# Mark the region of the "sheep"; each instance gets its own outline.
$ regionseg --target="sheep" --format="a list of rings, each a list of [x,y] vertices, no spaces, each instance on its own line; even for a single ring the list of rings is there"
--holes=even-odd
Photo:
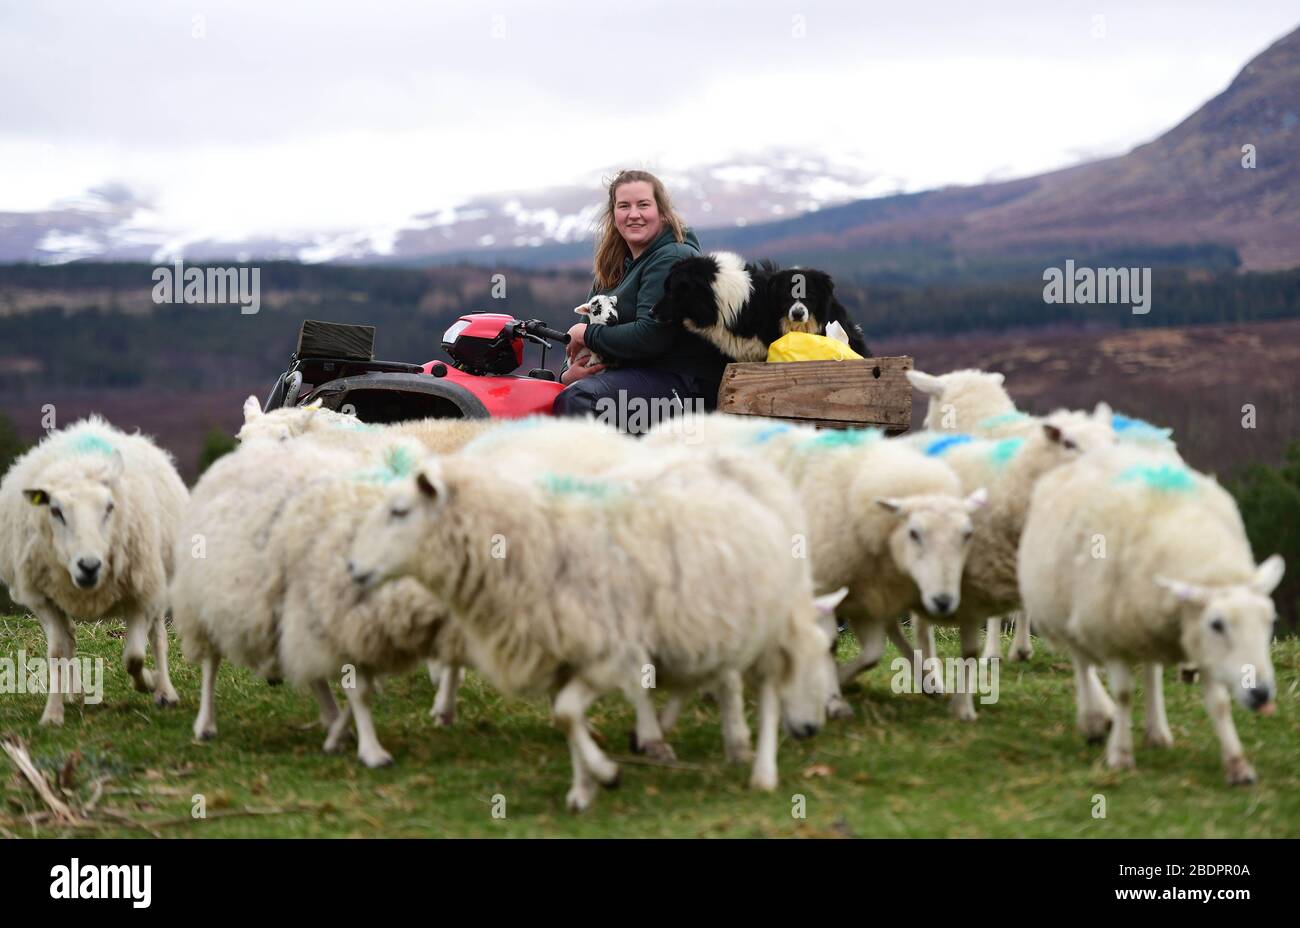
[[[960,601],[961,577],[972,529],[971,513],[984,503],[984,491],[972,487],[963,499],[959,479],[946,464],[899,443],[886,441],[877,430],[821,431],[775,420],[717,414],[689,417],[659,426],[644,440],[651,444],[682,444],[736,448],[766,458],[791,480],[799,495],[809,527],[808,546],[817,590],[849,589],[840,612],[859,639],[860,654],[838,672],[840,686],[881,660],[886,632],[902,647],[909,648],[897,630],[895,619],[909,609],[923,609],[940,615],[957,608]],[[835,686],[830,708],[833,717],[852,714]]]
[[[1100,738],[1111,724],[1104,761],[1111,769],[1134,767],[1131,722],[1134,664],[1144,665],[1147,697],[1146,734],[1153,747],[1173,743],[1164,715],[1161,688],[1162,664],[1188,660],[1199,666],[1204,682],[1206,708],[1220,743],[1228,784],[1256,782],[1232,722],[1230,693],[1246,708],[1266,714],[1273,711],[1276,683],[1269,652],[1275,613],[1271,595],[1283,575],[1284,561],[1275,554],[1257,567],[1235,502],[1216,482],[1155,450],[1119,445],[1085,457],[1044,477],[1035,487],[1019,550],[1020,594],[1041,635],[1069,651],[1075,668],[1078,728],[1092,741]],[[1112,704],[1088,671],[1104,665],[1115,691]]]
[[[663,740],[645,676],[652,673],[655,685],[677,690],[751,670],[759,681],[760,729],[750,786],[762,790],[775,789],[778,724],[783,711],[788,732],[799,738],[814,734],[824,721],[826,639],[819,629],[808,561],[792,556],[785,519],[744,488],[751,481],[775,482],[780,476],[756,474],[763,462],[725,455],[649,458],[595,479],[527,472],[490,458],[464,454],[426,460],[414,480],[400,482],[383,505],[367,514],[353,544],[348,570],[363,590],[400,576],[414,576],[446,604],[465,632],[472,660],[494,685],[508,693],[545,692],[553,697],[555,717],[568,736],[574,777],[565,804],[576,813],[592,804],[596,782],[609,787],[618,780],[618,768],[593,741],[584,718],[591,703],[606,691],[621,690],[636,707],[638,740],[644,745]],[[798,508],[792,490],[784,501],[787,513]]]
[[[618,296],[593,295],[587,302],[575,308],[574,312],[582,316],[584,322],[591,326],[616,324],[618,319],[617,304]],[[576,364],[588,366],[595,364],[604,364],[605,360],[584,346],[574,359]]]
[[[410,437],[422,442],[430,452],[450,453],[481,434],[497,426],[498,419],[428,418],[388,424],[373,424],[361,422],[354,416],[324,408],[316,402],[302,407],[287,407],[264,413],[256,397],[250,395],[243,407],[245,422],[236,436],[242,444],[260,440],[284,441],[303,435],[313,435],[319,440],[331,441],[340,445],[363,444],[376,440]]]
[[[990,439],[1024,438],[1032,433],[1043,420],[1018,409],[1005,389],[1003,374],[975,369],[963,369],[936,376],[916,370],[906,372],[909,382],[929,399],[924,427],[935,432],[952,432]],[[1111,423],[1118,441],[1161,449],[1177,455],[1169,431],[1140,420],[1114,412]],[[1014,623],[1014,636],[1009,655],[1012,662],[1029,660],[1033,654],[1029,620],[1021,611],[1008,616]],[[1000,641],[1002,617],[992,617],[987,620],[986,639],[982,659],[999,659],[1001,655]]]
[[[418,444],[389,444],[384,465],[315,479],[289,500],[272,527],[268,547],[282,585],[279,615],[279,665],[288,681],[320,693],[329,693],[329,682],[351,665],[355,684],[343,686],[349,705],[330,719],[329,701],[322,699],[323,712],[330,721],[324,750],[336,751],[347,728],[349,709],[357,727],[359,757],[367,767],[389,766],[393,759],[377,740],[368,702],[377,675],[401,671],[432,654],[451,674],[440,680],[439,699],[432,714],[444,725],[451,724],[459,668],[466,662],[461,634],[448,620],[446,608],[417,582],[406,577],[360,595],[344,567],[359,517],[384,499],[387,483],[407,474],[420,452]]]
[[[293,472],[284,466],[285,449],[279,442],[255,441],[218,460],[197,484],[176,546],[177,570],[172,586],[174,619],[187,658],[202,665],[200,708],[192,730],[199,741],[216,737],[215,683],[221,660],[230,660],[273,682],[285,679],[309,687],[318,701],[322,725],[328,729],[325,750],[337,750],[351,713],[357,720],[359,758],[372,767],[392,760],[377,742],[367,706],[372,677],[418,658],[438,657],[453,663],[464,660],[455,636],[442,627],[445,610],[422,590],[410,584],[358,601],[344,570],[349,533],[364,510],[375,503],[381,482],[392,477],[394,459],[417,460],[424,447],[410,439],[345,449],[304,436],[293,441]],[[346,662],[356,666],[356,688],[348,688],[349,711],[340,714],[328,684]],[[200,556],[191,556],[192,538],[201,541]]]
[[[987,487],[988,504],[974,515],[975,537],[963,577],[960,607],[947,614],[916,618],[915,625],[923,658],[935,657],[931,622],[960,627],[963,662],[977,659],[979,629],[989,616],[1006,614],[1020,605],[1016,573],[1016,554],[1032,487],[1042,475],[1091,450],[1109,446],[1115,441],[1110,408],[1103,402],[1090,414],[1060,410],[1044,418],[1028,437],[1003,439],[998,441],[974,439],[965,435],[922,433],[904,436],[892,441],[912,445],[940,458],[958,474],[964,490]],[[970,721],[977,718],[970,686],[960,685],[951,705],[957,718]]]
[[[15,602],[33,611],[46,634],[50,678],[41,725],[60,726],[64,723],[63,689],[74,689],[75,680],[60,680],[60,669],[75,651],[75,621],[124,617],[126,626],[123,662],[138,692],[151,693],[157,707],[175,706],[180,701],[169,676],[166,612],[168,580],[173,571],[172,544],[188,494],[169,455],[144,435],[124,433],[93,415],[49,436],[16,460],[0,482],[0,577]],[[145,668],[146,640],[155,658],[153,673]]]

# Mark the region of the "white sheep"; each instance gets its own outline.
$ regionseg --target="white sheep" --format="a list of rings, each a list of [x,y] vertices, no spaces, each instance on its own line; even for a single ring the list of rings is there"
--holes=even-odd
[[[59,726],[64,722],[64,690],[73,690],[75,681],[60,679],[60,671],[75,651],[75,621],[125,618],[124,665],[138,691],[152,694],[157,706],[174,706],[179,700],[168,673],[167,586],[173,567],[172,543],[188,495],[170,456],[145,436],[124,434],[99,417],[93,416],[48,436],[15,461],[0,484],[0,576],[15,602],[30,609],[42,624],[47,640],[50,673],[47,703],[40,724]],[[145,669],[146,640],[154,655],[155,671]]]
[[[959,480],[947,465],[900,443],[886,441],[877,430],[821,431],[774,420],[718,414],[688,417],[658,426],[646,439],[647,443],[736,449],[768,460],[795,485],[808,525],[807,547],[817,590],[849,589],[839,612],[860,641],[859,656],[839,669],[841,685],[880,661],[887,632],[900,647],[909,648],[897,630],[896,618],[910,609],[946,614],[959,606],[962,574],[972,527],[971,513],[983,503],[983,492],[973,487],[963,499]],[[836,687],[829,707],[834,716],[850,714]]]
[[[778,726],[782,710],[789,733],[802,737],[815,733],[824,719],[826,638],[819,629],[807,561],[793,556],[785,519],[745,489],[752,477],[762,462],[718,455],[649,459],[598,479],[528,473],[491,458],[457,455],[426,461],[415,480],[400,484],[365,520],[355,540],[349,570],[364,589],[396,576],[414,576],[447,604],[466,634],[473,663],[505,693],[552,693],[556,718],[569,737],[574,777],[566,802],[576,812],[591,805],[595,782],[612,786],[619,771],[592,739],[585,718],[589,705],[603,693],[619,689],[637,708],[637,738],[643,746],[663,740],[648,683],[672,689],[724,681],[737,672],[752,671],[759,682],[760,732],[750,785],[767,791],[775,788]],[[798,507],[792,492],[786,501],[787,512]]]
[[[1033,486],[1041,476],[1089,451],[1115,443],[1109,406],[1100,403],[1091,415],[1062,410],[1045,417],[1028,437],[993,440],[974,439],[969,436],[938,433],[917,433],[892,440],[911,445],[943,460],[957,473],[966,492],[978,487],[987,488],[988,504],[974,514],[974,541],[965,566],[960,607],[947,615],[914,616],[923,659],[935,658],[932,622],[960,627],[963,662],[978,658],[978,634],[990,616],[1004,615],[1020,606],[1016,569],[1017,550]],[[976,717],[972,688],[964,682],[953,696],[953,710],[958,718],[972,720]]]
[[[1134,765],[1131,726],[1134,664],[1145,665],[1148,741],[1162,747],[1173,742],[1163,711],[1160,670],[1165,662],[1190,661],[1198,665],[1204,680],[1206,708],[1219,739],[1229,784],[1255,782],[1232,722],[1230,695],[1249,709],[1268,714],[1273,709],[1277,682],[1268,652],[1276,613],[1270,596],[1283,575],[1283,560],[1275,554],[1257,567],[1235,502],[1215,481],[1156,451],[1122,445],[1089,455],[1042,478],[1036,486],[1019,548],[1020,592],[1040,634],[1070,651],[1075,669],[1079,727],[1091,739],[1099,738],[1111,724],[1105,763],[1115,769]],[[1104,665],[1109,672],[1115,701],[1112,705],[1088,670]]]
[[[496,427],[500,419],[429,418],[386,424],[363,423],[354,416],[327,409],[316,403],[298,407],[284,407],[264,414],[256,397],[251,395],[244,403],[244,424],[236,435],[241,444],[260,440],[285,441],[305,434],[343,446],[364,445],[376,440],[410,437],[422,442],[431,453],[451,453],[484,432]]]
[[[442,633],[443,609],[419,587],[410,583],[365,600],[358,599],[345,575],[346,546],[357,520],[382,495],[381,482],[392,478],[394,452],[413,460],[425,452],[413,439],[344,448],[303,435],[292,442],[292,468],[285,466],[285,447],[276,441],[253,441],[214,463],[196,485],[177,545],[177,570],[172,586],[174,620],[188,659],[202,664],[202,692],[193,734],[202,741],[216,735],[215,683],[221,660],[228,659],[273,682],[286,678],[311,689],[320,706],[322,724],[329,730],[325,750],[336,750],[345,731],[349,713],[339,713],[328,683],[349,663],[355,667],[356,688],[345,688],[358,726],[360,758],[371,767],[391,760],[376,740],[367,707],[371,677],[417,658],[438,657],[457,664],[463,659],[454,636]]]

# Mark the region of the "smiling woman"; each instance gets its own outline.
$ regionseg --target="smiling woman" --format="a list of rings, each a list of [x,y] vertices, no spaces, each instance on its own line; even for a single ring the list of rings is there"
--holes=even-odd
[[[653,318],[650,312],[662,296],[667,272],[679,259],[700,255],[699,242],[674,211],[667,193],[657,176],[643,171],[623,171],[612,180],[597,237],[593,284],[587,299],[601,294],[617,298],[618,318],[608,325],[575,324],[570,330],[569,363],[560,378],[569,386],[558,395],[553,408],[556,415],[597,415],[626,430],[631,422],[643,423],[646,429],[665,411],[670,415],[692,408],[714,409],[722,373],[729,359],[704,339],[679,327]],[[595,355],[577,357],[585,347]]]

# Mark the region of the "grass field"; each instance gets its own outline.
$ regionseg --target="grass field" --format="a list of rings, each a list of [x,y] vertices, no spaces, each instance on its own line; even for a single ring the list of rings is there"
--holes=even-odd
[[[120,666],[121,626],[84,624],[79,631],[79,655],[104,658],[107,681],[102,704],[69,707],[64,729],[39,729],[43,695],[0,694],[0,735],[21,738],[35,763],[61,781],[68,805],[80,809],[98,795],[83,827],[54,826],[41,799],[0,754],[0,836],[589,836],[640,837],[921,836],[1296,837],[1300,826],[1300,639],[1281,640],[1273,651],[1280,682],[1279,712],[1265,719],[1235,710],[1238,730],[1261,783],[1245,789],[1225,786],[1217,745],[1201,705],[1200,688],[1167,679],[1168,712],[1176,743],[1170,750],[1145,749],[1136,721],[1137,770],[1115,773],[1101,767],[1101,748],[1087,746],[1075,731],[1069,662],[1039,644],[1030,664],[1002,664],[1000,699],[973,724],[952,720],[942,699],[891,693],[889,669],[878,667],[845,692],[858,714],[807,742],[782,741],[778,792],[767,796],[746,790],[747,770],[724,764],[714,707],[692,702],[672,740],[681,762],[670,769],[625,756],[631,713],[615,696],[598,703],[591,716],[594,729],[624,765],[621,787],[603,793],[588,814],[571,817],[563,807],[569,780],[569,754],[542,701],[504,700],[471,673],[463,688],[459,719],[454,730],[435,729],[427,715],[434,691],[422,672],[388,680],[374,710],[380,738],[398,762],[390,769],[366,770],[352,754],[324,755],[312,698],[286,686],[272,687],[226,664],[218,690],[219,736],[204,745],[190,739],[198,689],[198,669],[174,656],[173,679],[184,700],[180,709],[161,711],[131,690]],[[42,631],[32,618],[0,618],[0,658],[44,654]],[[207,818],[191,817],[195,795],[204,796]],[[806,819],[794,817],[795,794],[805,797]],[[940,638],[941,651],[955,654],[955,637]],[[497,795],[505,797],[504,818],[492,816]],[[1105,799],[1105,818],[1094,817],[1098,794]]]

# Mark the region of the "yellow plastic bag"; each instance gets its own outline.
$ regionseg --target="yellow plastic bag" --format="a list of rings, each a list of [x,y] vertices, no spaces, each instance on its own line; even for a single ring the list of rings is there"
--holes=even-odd
[[[806,333],[792,332],[781,337],[770,345],[767,357],[767,362],[783,362],[817,360],[838,360],[861,359],[861,356],[844,343],[825,336]]]

